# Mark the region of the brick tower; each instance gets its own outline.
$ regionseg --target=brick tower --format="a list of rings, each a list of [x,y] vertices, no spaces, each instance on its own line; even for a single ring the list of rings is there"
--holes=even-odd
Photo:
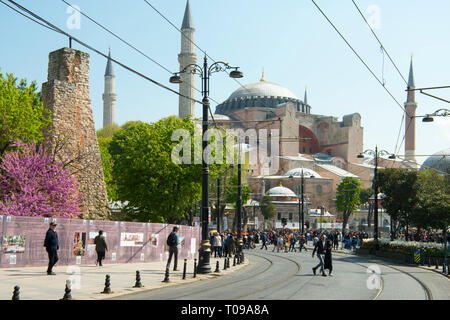
[[[89,93],[89,54],[74,49],[62,48],[49,54],[48,75],[47,82],[42,84],[42,96],[44,107],[50,111],[52,116],[52,124],[50,129],[44,133],[49,142],[48,148],[58,149],[57,158],[65,164],[72,174],[76,176],[80,185],[80,191],[82,195],[83,213],[83,219],[105,219],[110,215],[100,153],[97,140]]]

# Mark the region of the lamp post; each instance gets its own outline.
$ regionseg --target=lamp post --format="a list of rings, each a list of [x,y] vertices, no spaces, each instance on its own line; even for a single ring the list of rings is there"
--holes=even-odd
[[[242,72],[237,70],[239,67],[231,67],[228,63],[221,61],[217,61],[208,67],[207,57],[205,55],[204,60],[203,67],[196,64],[190,64],[186,66],[179,72],[174,74],[169,81],[172,83],[181,83],[182,79],[178,74],[188,72],[200,75],[202,82],[202,103],[203,107],[202,124],[202,135],[203,139],[202,144],[202,155],[204,154],[204,150],[207,148],[208,142],[205,138],[208,128],[208,113],[210,104],[208,99],[209,93],[209,80],[212,73],[221,71],[225,71],[228,69],[235,69],[228,75],[233,78],[242,78],[243,76]],[[199,260],[197,268],[197,273],[202,274],[211,273],[210,260],[210,242],[208,238],[208,209],[209,187],[209,173],[208,160],[203,156],[202,165],[202,201],[201,213],[202,239],[199,251]]]
[[[301,234],[304,234],[304,187],[304,169],[302,166],[301,179],[301,189],[299,192],[299,233],[301,230]],[[294,178],[293,175],[290,175],[289,178],[292,179]],[[310,178],[314,178],[315,177],[311,175]],[[301,196],[301,200],[300,202],[300,198]]]
[[[434,118],[432,117],[438,116],[445,117],[450,116],[450,110],[448,109],[440,109],[431,114],[427,114],[424,116],[413,116],[416,117],[423,117],[422,122],[433,122],[434,120]]]
[[[378,236],[379,238],[378,231],[378,188],[377,177],[378,161],[378,157],[384,155],[389,155],[389,159],[395,159],[394,155],[384,150],[378,151],[377,145],[375,150],[366,150],[362,153],[357,156],[357,158],[364,158],[363,154],[368,154],[374,156],[375,163],[374,174],[373,184],[374,194],[374,200],[375,198],[374,207],[374,249],[375,251],[379,249]]]

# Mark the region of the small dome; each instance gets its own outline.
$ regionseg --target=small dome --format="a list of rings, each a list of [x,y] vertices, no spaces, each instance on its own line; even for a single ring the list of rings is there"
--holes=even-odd
[[[421,170],[432,168],[436,169],[439,173],[449,172],[450,170],[450,148],[438,152],[427,158],[423,163],[421,167]]]
[[[272,197],[297,197],[297,196],[293,191],[288,188],[282,186],[278,186],[278,187],[271,188],[266,194]]]
[[[301,177],[303,171],[303,176],[306,178],[314,177],[315,178],[322,178],[318,173],[313,170],[305,168],[296,168],[290,170],[282,176],[288,177],[290,176],[297,177]]]

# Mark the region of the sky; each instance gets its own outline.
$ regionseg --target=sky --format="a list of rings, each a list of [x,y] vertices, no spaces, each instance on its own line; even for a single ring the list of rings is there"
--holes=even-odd
[[[266,80],[288,88],[302,101],[306,87],[311,113],[337,117],[340,121],[344,115],[357,112],[361,115],[364,132],[364,149],[377,149],[404,156],[404,128],[402,107],[406,99],[406,84],[385,53],[351,0],[314,0],[317,4],[395,98],[397,103],[368,70],[310,0],[190,0],[196,43],[197,63],[201,63],[205,51],[212,59],[225,61],[234,66],[238,66],[245,76],[238,83],[224,72],[214,73],[210,80],[210,94],[212,111],[242,85],[260,81],[263,70]],[[170,74],[179,70],[178,59],[181,43],[181,34],[143,0],[65,0],[70,4],[78,6],[80,10],[143,52],[157,63],[143,56],[71,8],[61,0],[17,0],[18,3],[107,55],[110,46],[112,58],[177,91],[179,86],[169,83]],[[406,81],[412,57],[416,88],[450,86],[450,43],[448,39],[450,28],[450,0],[384,0],[376,1],[354,0]],[[48,53],[68,45],[68,39],[29,20],[0,3],[0,73],[13,73],[16,77],[36,81],[40,87],[47,79]],[[116,122],[121,125],[130,120],[153,122],[165,117],[178,114],[178,96],[115,64],[116,86]],[[421,163],[430,155],[450,147],[450,117],[436,117],[433,123],[423,123],[419,117],[416,122],[416,160]],[[73,41],[72,47],[90,54],[90,96],[96,130],[103,126],[103,95],[106,59]],[[179,29],[180,29],[187,0],[146,0]],[[416,92],[417,117],[432,113],[439,109],[450,109],[449,104]],[[450,88],[426,91],[450,101]],[[195,115],[201,118],[201,105],[197,103]],[[200,90],[200,78],[196,77],[197,85]],[[202,100],[198,92],[195,99]]]

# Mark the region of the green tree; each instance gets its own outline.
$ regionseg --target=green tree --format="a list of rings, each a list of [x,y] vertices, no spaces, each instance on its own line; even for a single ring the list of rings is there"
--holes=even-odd
[[[188,119],[180,119],[176,117],[169,117],[150,124],[139,122],[124,125],[121,130],[115,133],[109,146],[109,151],[112,157],[112,176],[115,182],[118,200],[129,204],[125,208],[129,220],[173,223],[185,217],[186,211],[192,203],[200,198],[201,190],[201,165],[178,163],[172,161],[172,150],[178,145],[179,141],[172,141],[172,133],[178,129],[185,129],[192,137],[194,132],[194,123]],[[191,155],[194,151],[193,143],[190,139]],[[212,167],[211,171],[213,175],[216,169]]]
[[[270,196],[265,195],[261,200],[260,204],[261,210],[261,212],[265,220],[269,220],[273,218],[276,214],[276,209],[272,201]]]
[[[51,123],[51,119],[47,110],[44,109],[41,99],[41,93],[37,91],[37,85],[34,80],[28,87],[26,79],[21,79],[20,81],[11,74],[6,74],[6,77],[0,72],[0,158],[16,140],[26,143],[34,142],[39,143],[43,141],[43,129]]]
[[[416,182],[418,177],[417,171],[411,171],[403,169],[391,168],[378,170],[377,178],[378,190],[384,194],[383,206],[391,217],[392,221],[391,239],[395,238],[400,224],[406,227],[407,234],[412,221],[413,209],[417,201],[417,196],[418,186]]]
[[[438,229],[443,231],[444,239],[446,239],[446,231],[450,223],[450,196],[448,182],[448,177],[437,174],[435,170],[426,170],[420,173],[417,180],[418,190],[417,202],[414,208],[414,213],[412,216],[412,221],[417,227]]]
[[[349,177],[345,177],[342,181],[337,188],[336,202],[336,207],[337,211],[343,213],[343,220],[342,233],[344,233],[350,216],[357,208],[360,204],[360,183],[357,178]]]
[[[225,202],[230,205],[237,209],[237,203],[238,197],[237,199],[238,183],[238,176],[236,172],[230,180],[230,183],[226,187],[226,191]],[[241,186],[242,206],[242,224],[245,225],[248,218],[247,213],[243,206],[245,205],[250,198],[250,195],[252,191],[251,187],[245,182],[245,176],[243,173],[242,178]],[[236,217],[237,211],[233,220],[233,224],[232,231],[236,232],[238,227],[237,224],[237,215]],[[244,168],[242,171],[245,172]]]

